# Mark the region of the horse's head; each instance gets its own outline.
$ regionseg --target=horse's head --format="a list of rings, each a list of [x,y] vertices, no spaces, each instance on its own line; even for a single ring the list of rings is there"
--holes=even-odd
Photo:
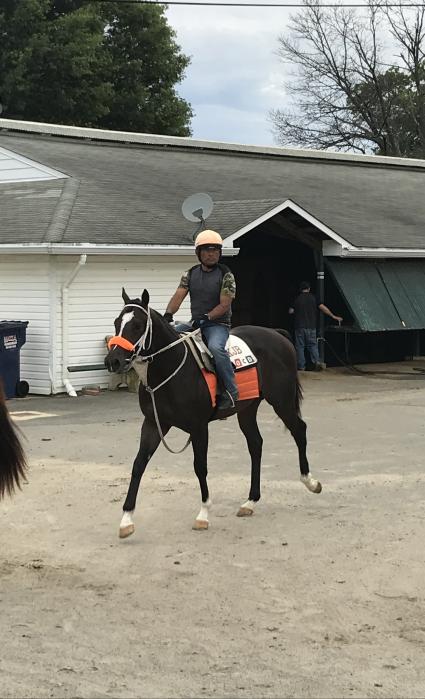
[[[127,370],[134,355],[150,347],[152,336],[152,325],[149,304],[149,292],[144,290],[140,299],[130,299],[123,287],[122,292],[124,308],[114,322],[116,335],[108,341],[109,351],[105,359],[105,365],[109,372],[121,373]]]

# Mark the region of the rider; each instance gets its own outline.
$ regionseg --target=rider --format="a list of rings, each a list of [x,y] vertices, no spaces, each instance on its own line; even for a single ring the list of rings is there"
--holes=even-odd
[[[217,232],[210,230],[203,230],[195,239],[195,251],[200,263],[184,273],[177,289],[168,304],[164,317],[170,323],[173,319],[173,314],[177,312],[188,293],[190,297],[191,313],[191,324],[178,324],[175,329],[180,332],[200,328],[210,351],[214,358],[218,376],[224,386],[225,392],[219,397],[218,408],[221,410],[233,408],[238,397],[238,390],[235,382],[233,368],[225,346],[229,336],[231,315],[231,305],[236,293],[236,286],[233,274],[226,266],[220,263],[223,240]]]

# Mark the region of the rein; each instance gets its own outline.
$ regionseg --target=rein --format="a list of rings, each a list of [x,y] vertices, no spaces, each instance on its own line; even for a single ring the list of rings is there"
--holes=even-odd
[[[186,343],[184,346],[184,357],[174,372],[154,388],[150,387],[147,381],[147,372],[148,368],[147,364],[153,361],[154,357],[172,348],[181,343],[184,343],[186,339],[200,333],[199,329],[193,331],[148,355],[140,355],[141,350],[150,348],[153,334],[152,329],[152,320],[149,305],[147,310],[138,304],[126,304],[124,308],[131,307],[135,307],[146,313],[147,317],[147,324],[144,332],[137,342],[133,344],[129,341],[121,336],[115,336],[111,338],[108,343],[109,350],[114,346],[119,346],[134,353],[131,358],[129,364],[133,365],[140,379],[142,384],[151,397],[155,420],[159,435],[162,442],[165,447],[170,453],[177,454],[182,452],[187,448],[191,441],[190,435],[182,449],[178,450],[173,450],[167,445],[160,425],[154,393],[168,383],[180,370],[186,361],[188,353],[188,349]],[[137,362],[146,363],[146,369],[138,371]],[[145,347],[149,335],[149,344]]]

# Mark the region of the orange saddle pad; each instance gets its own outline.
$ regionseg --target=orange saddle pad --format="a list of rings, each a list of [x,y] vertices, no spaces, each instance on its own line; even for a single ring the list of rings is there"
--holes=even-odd
[[[257,366],[251,367],[235,372],[235,379],[239,393],[239,400],[247,400],[259,397],[259,384]],[[202,369],[202,373],[210,391],[212,406],[216,407],[217,379],[216,374],[205,369]]]

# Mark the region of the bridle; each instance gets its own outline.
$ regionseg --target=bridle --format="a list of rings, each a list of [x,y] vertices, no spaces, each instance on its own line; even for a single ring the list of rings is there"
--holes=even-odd
[[[147,316],[147,320],[145,329],[142,335],[134,344],[120,335],[117,335],[110,338],[108,342],[108,349],[112,349],[117,346],[133,353],[129,361],[130,365],[134,359],[139,356],[141,351],[150,348],[152,341],[152,319],[149,305],[146,310],[143,306],[136,304],[129,304],[124,305],[123,313],[128,308],[136,308],[143,311]],[[147,339],[149,335],[149,342],[147,345]]]
[[[146,326],[141,336],[134,344],[120,335],[115,336],[110,338],[108,342],[108,349],[111,350],[117,346],[128,351],[132,352],[129,362],[128,369],[136,362],[146,363],[144,370],[139,371],[135,368],[145,389],[151,396],[155,419],[158,431],[162,442],[168,451],[172,453],[181,453],[186,449],[191,440],[190,436],[182,449],[175,451],[170,448],[165,441],[161,428],[158,416],[154,394],[158,390],[168,383],[173,378],[177,375],[185,363],[188,355],[188,349],[185,339],[199,333],[199,329],[192,331],[154,352],[150,354],[141,354],[141,352],[151,347],[153,335],[151,311],[149,305],[146,309],[140,305],[136,304],[125,304],[124,309],[133,307],[143,311],[147,316]],[[147,374],[148,364],[153,361],[154,357],[164,352],[181,343],[184,343],[184,355],[182,360],[176,369],[164,380],[154,388],[150,387],[147,380]]]

